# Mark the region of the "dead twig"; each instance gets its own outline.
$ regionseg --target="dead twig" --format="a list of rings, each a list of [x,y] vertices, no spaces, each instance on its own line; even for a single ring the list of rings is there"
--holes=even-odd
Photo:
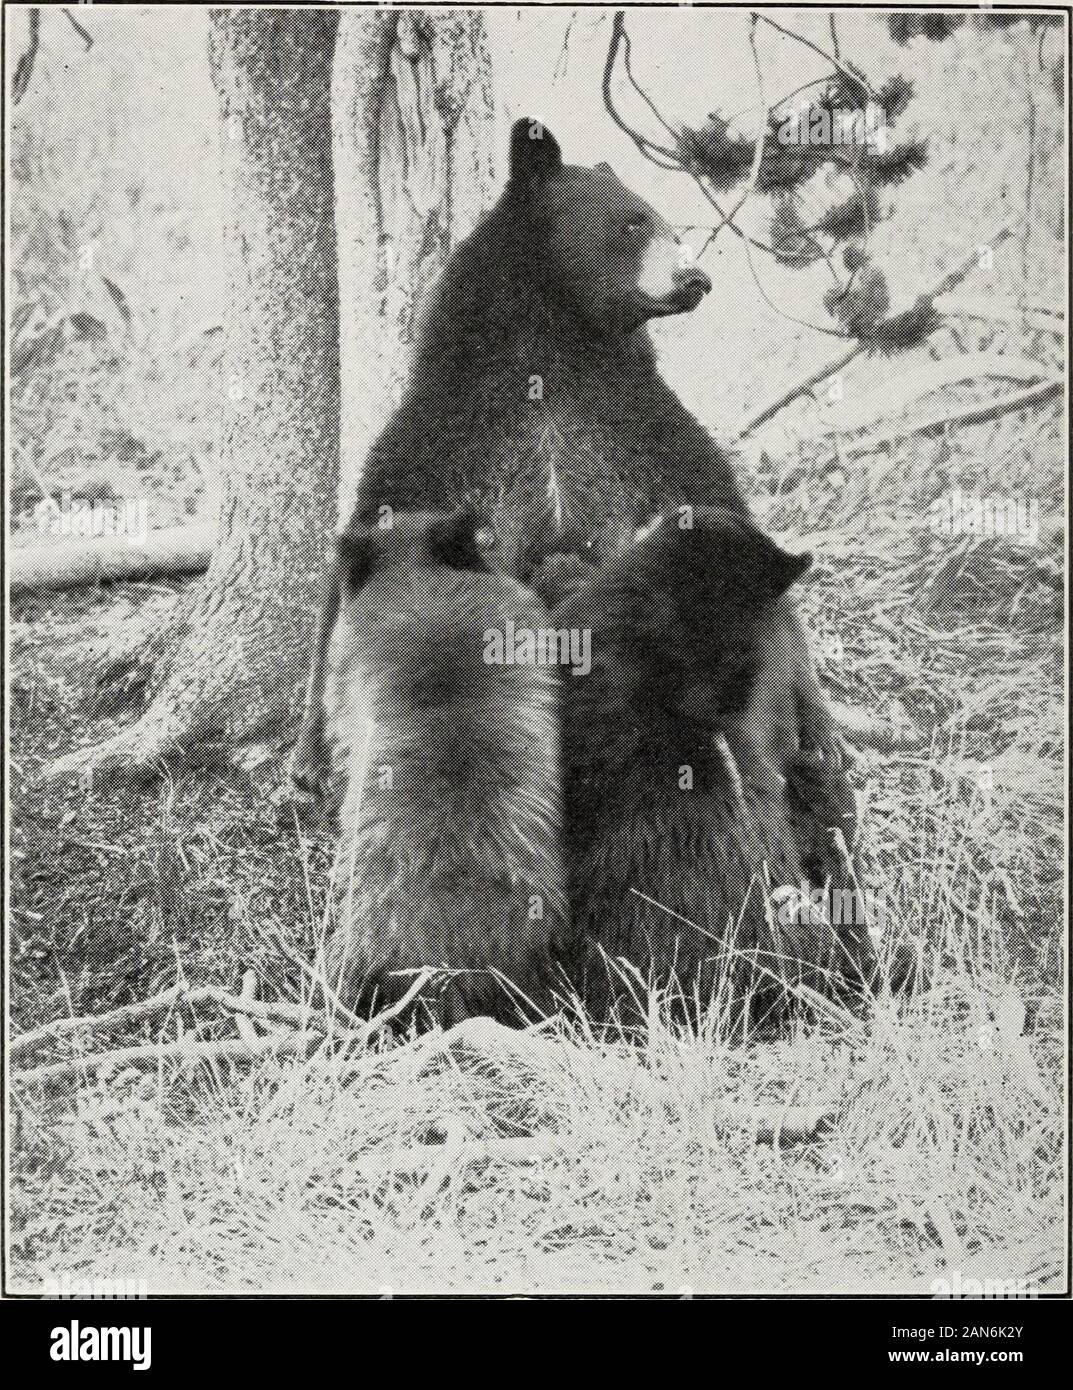
[[[890,444],[914,435],[930,433],[942,428],[967,426],[987,422],[1009,413],[1039,405],[1061,394],[1066,386],[1063,378],[1052,378],[1020,392],[1011,393],[994,400],[976,403],[957,410],[943,411],[906,423],[864,440],[845,451],[844,457],[851,458],[873,452]]]
[[[497,1137],[415,1145],[392,1152],[363,1155],[353,1170],[368,1181],[377,1182],[393,1177],[416,1177],[430,1169],[425,1178],[426,1185],[442,1186],[449,1177],[456,1178],[470,1167],[492,1164],[528,1166],[563,1160],[569,1156],[569,1148],[563,1140],[551,1135],[515,1137]],[[751,1117],[718,1116],[715,1121],[716,1135],[742,1127],[751,1130],[757,1145],[784,1145],[815,1141],[825,1135],[838,1121],[835,1108],[819,1106],[799,1106],[761,1112]]]
[[[24,1087],[73,1079],[79,1076],[99,1073],[102,1068],[117,1069],[142,1063],[158,1066],[168,1059],[183,1063],[233,1061],[252,1061],[270,1054],[278,1056],[294,1055],[305,1047],[311,1049],[325,1040],[322,1034],[296,1033],[286,1038],[264,1038],[254,1047],[239,1039],[212,1042],[182,1041],[123,1048],[70,1061],[47,1064],[14,1074],[11,1081]]]
[[[866,349],[860,342],[791,388],[749,420],[738,434],[736,442],[742,441],[796,400],[842,370]],[[979,244],[926,295],[921,297],[933,302],[939,297],[948,293],[968,277],[980,264],[980,250],[982,245],[991,251],[1012,234],[1020,218],[1010,217],[986,241]]]
[[[756,17],[783,36],[803,45],[825,60],[844,77],[854,84],[873,102],[877,99],[876,94],[861,73],[843,63],[836,54],[830,53],[803,35],[785,28],[766,14],[760,13]]]
[[[28,89],[40,45],[40,7],[33,7],[28,10],[28,40],[26,48],[18,58],[13,76],[11,94],[12,104],[17,105],[24,97]],[[93,38],[87,31],[73,16],[69,8],[63,8],[61,12],[82,41],[85,51],[89,51],[94,42]]]
[[[80,1031],[104,1031],[122,1024],[140,1021],[171,1009],[184,1002],[193,1007],[206,1004],[215,1004],[230,1011],[254,1016],[267,1021],[280,1021],[300,1026],[321,1016],[304,1006],[281,1002],[267,1003],[243,996],[237,996],[217,987],[207,986],[192,989],[184,985],[176,985],[148,1000],[119,1007],[104,1014],[62,1018],[11,1039],[8,1054],[14,1058],[43,1044]]]
[[[612,120],[631,140],[641,152],[666,168],[679,168],[676,150],[653,142],[631,127],[617,110],[612,95],[611,80],[620,47],[629,43],[625,28],[625,12],[620,10],[613,13],[612,32],[603,72],[602,89],[604,106]]]
[[[70,9],[64,8],[62,12],[76,33],[83,42],[84,48],[87,52],[93,47],[94,39],[82,25],[74,19]]]
[[[34,6],[28,12],[29,35],[26,49],[18,58],[12,81],[11,103],[16,106],[22,99],[28,89],[40,43],[40,9]]]
[[[756,38],[757,14],[751,14],[749,25],[749,40],[758,90],[760,126],[754,149],[750,171],[743,190],[730,209],[721,215],[721,220],[710,232],[699,254],[703,253],[726,225],[733,223],[734,219],[755,190],[759,176],[772,109],[766,100],[762,70],[758,54]]]
[[[751,419],[738,434],[737,441],[743,440],[779,413],[787,406],[845,368],[851,362],[864,351],[863,345],[857,343],[841,355],[793,386]]]
[[[249,1047],[256,1048],[259,1043],[259,1036],[245,1008],[234,1012],[234,1021],[240,1037]],[[256,1002],[257,975],[255,971],[247,970],[244,974],[241,994],[239,1002],[247,1006]]]
[[[426,1177],[426,1185],[431,1185],[439,1172],[436,1187],[442,1186],[448,1177],[457,1177],[466,1169],[476,1165],[485,1166],[490,1163],[528,1165],[557,1160],[564,1155],[564,1144],[550,1136],[534,1137],[497,1137],[459,1142],[421,1144],[392,1152],[363,1155],[356,1163],[353,1171],[368,1181],[377,1182],[392,1177],[414,1177],[433,1169]]]
[[[602,86],[604,106],[614,123],[626,134],[645,157],[661,168],[678,172],[689,173],[682,163],[677,148],[671,149],[648,138],[629,124],[615,106],[611,88],[611,80],[618,53],[621,47],[630,83],[666,131],[677,139],[675,132],[634,78],[630,64],[630,39],[625,27],[625,13],[618,10],[613,17],[612,32],[604,67]],[[719,217],[718,229],[726,226],[746,245],[773,255],[773,249],[744,231],[725,213],[723,207],[702,179],[694,176],[697,187]]]
[[[247,971],[242,995],[237,996],[211,985],[194,989],[178,985],[142,1003],[124,1006],[103,1015],[65,1018],[11,1040],[10,1056],[22,1055],[38,1046],[82,1030],[100,1031],[124,1023],[141,1020],[185,1002],[191,1006],[214,1004],[236,1015],[289,1024],[297,1029],[291,1037],[259,1037],[254,1030],[239,1027],[240,1039],[192,1044],[183,1040],[140,1045],[43,1065],[15,1074],[12,1079],[24,1085],[61,1079],[106,1067],[149,1062],[156,1065],[165,1058],[203,1060],[251,1060],[268,1054],[291,1055],[301,1051],[305,1039],[309,1049],[328,1041],[333,1046],[364,1046],[413,1002],[435,971],[421,971],[400,999],[358,1027],[338,1032],[323,1012],[284,1002],[260,1002],[252,997],[255,976]]]
[[[813,1141],[823,1136],[837,1122],[838,1112],[833,1107],[813,1106],[794,1106],[778,1110],[763,1110],[753,1117],[756,1143],[776,1145]]]

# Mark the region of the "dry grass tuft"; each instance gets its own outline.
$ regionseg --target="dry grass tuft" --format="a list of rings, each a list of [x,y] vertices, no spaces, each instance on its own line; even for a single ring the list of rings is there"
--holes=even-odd
[[[775,1045],[726,1047],[714,1029],[699,1037],[669,1027],[658,1012],[635,1046],[602,1041],[579,1019],[562,1018],[551,1033],[476,1032],[474,1045],[443,1050],[437,1033],[330,1062],[269,1063],[237,1076],[210,1070],[121,1077],[81,1092],[61,1113],[28,1102],[22,1117],[14,1254],[28,1287],[58,1266],[73,1279],[145,1279],[150,1289],[303,1291],[456,1290],[932,1291],[932,1281],[953,1276],[1015,1280],[1040,1290],[1060,1275],[1061,1227],[1060,1038],[1038,1026],[1030,1045],[1011,1027],[1002,982],[943,970],[929,991],[900,1006],[879,1001],[873,1026],[848,1036],[817,1029]],[[773,1148],[755,1142],[756,1115],[776,1107],[832,1106],[839,1118],[821,1142]]]

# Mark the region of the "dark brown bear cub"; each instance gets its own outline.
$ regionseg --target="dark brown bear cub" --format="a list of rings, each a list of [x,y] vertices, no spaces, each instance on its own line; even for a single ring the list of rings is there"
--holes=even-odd
[[[665,515],[651,532],[554,611],[553,625],[591,629],[591,674],[569,679],[564,692],[564,805],[572,929],[590,944],[583,973],[586,1002],[596,1015],[630,1014],[631,971],[614,967],[616,957],[662,986],[670,984],[703,1010],[712,1004],[733,1021],[763,1027],[782,1018],[798,983],[829,994],[860,994],[873,969],[873,950],[859,902],[832,914],[830,887],[841,866],[814,804],[822,779],[801,777],[792,754],[780,764],[771,761],[786,731],[769,726],[781,715],[767,687],[768,646],[782,596],[807,568],[811,559],[787,555],[745,516],[719,507]],[[835,816],[843,814],[842,798],[833,796]]]
[[[529,590],[485,566],[476,519],[458,515],[397,514],[392,527],[354,529],[340,538],[341,604],[326,711],[336,760],[346,784],[334,881],[336,920],[326,951],[328,982],[349,1007],[367,1008],[394,1001],[411,986],[416,969],[443,969],[423,995],[429,1013],[446,1026],[478,1012],[515,1024],[549,1007],[553,957],[566,921],[560,852],[559,680],[554,668],[532,661],[501,661],[504,635],[547,630],[547,614]]]

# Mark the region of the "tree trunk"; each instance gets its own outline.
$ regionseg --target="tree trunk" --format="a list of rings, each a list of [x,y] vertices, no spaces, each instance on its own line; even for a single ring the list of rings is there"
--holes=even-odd
[[[456,244],[472,231],[492,189],[494,134],[490,55],[480,11],[368,13],[349,9],[340,19],[333,92],[334,144],[341,311],[342,417],[339,504],[341,524],[349,518],[360,470],[369,446],[399,398],[420,303]]]
[[[404,371],[404,350],[411,338],[415,298],[439,271],[449,250],[472,226],[490,187],[492,122],[489,57],[479,13],[305,10],[213,10],[209,54],[220,103],[230,300],[225,329],[223,425],[224,490],[219,540],[206,577],[195,591],[181,636],[141,719],[112,739],[57,760],[52,773],[139,774],[198,752],[229,755],[242,743],[291,733],[301,711],[322,560],[339,509],[347,507],[368,442],[385,418]],[[345,310],[342,339],[345,390],[340,404],[340,292]],[[340,471],[340,410],[345,464]],[[343,254],[336,263],[336,226]]]

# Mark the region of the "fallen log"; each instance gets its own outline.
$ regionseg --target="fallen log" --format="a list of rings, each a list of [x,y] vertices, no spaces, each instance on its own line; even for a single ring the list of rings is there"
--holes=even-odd
[[[876,452],[890,445],[919,434],[927,434],[947,428],[958,428],[992,421],[1004,415],[1043,404],[1062,394],[1066,385],[1063,378],[1049,378],[1022,391],[1011,393],[995,399],[976,402],[960,408],[941,411],[899,424],[877,435],[867,437],[842,452],[843,459],[850,459]]]
[[[144,541],[123,534],[13,548],[9,552],[10,593],[14,596],[40,590],[59,590],[108,581],[146,579],[161,576],[203,573],[207,569],[217,534],[216,523],[200,523],[195,525],[164,528],[149,532]]]
[[[820,411],[820,426],[830,433],[852,433],[905,414],[908,408],[927,395],[947,387],[985,379],[996,379],[1018,382],[1025,385],[1037,383],[1048,374],[1046,368],[1034,360],[990,352],[975,352],[923,366],[916,364],[895,380],[886,379],[882,386],[857,397],[851,405],[844,402],[830,403]]]

